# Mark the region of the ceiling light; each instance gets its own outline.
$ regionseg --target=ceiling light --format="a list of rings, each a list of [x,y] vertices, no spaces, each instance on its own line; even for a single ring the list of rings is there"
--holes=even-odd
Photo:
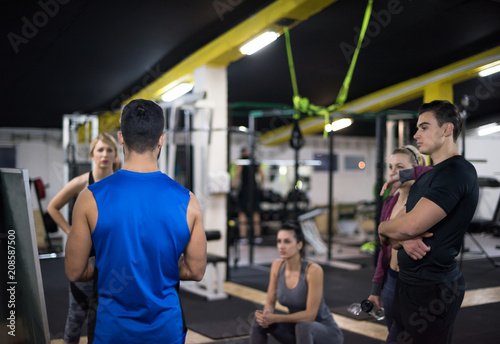
[[[182,83],[164,93],[161,97],[161,99],[165,102],[170,102],[178,98],[187,93],[193,89],[193,84],[189,83]]]
[[[491,134],[496,132],[500,132],[500,125],[499,125],[496,123],[492,123],[487,125],[481,126],[478,129],[478,134],[479,136],[483,136]]]
[[[343,119],[336,120],[331,123],[325,125],[325,131],[329,132],[332,131],[337,131],[345,128],[349,126],[353,123],[353,120],[349,118],[341,118]]]
[[[278,32],[271,31],[267,31],[240,47],[240,52],[245,55],[250,55],[261,49],[276,40],[279,36]]]
[[[497,65],[487,68],[483,70],[478,73],[480,77],[485,77],[492,74],[499,72],[500,72],[500,64],[497,64]]]

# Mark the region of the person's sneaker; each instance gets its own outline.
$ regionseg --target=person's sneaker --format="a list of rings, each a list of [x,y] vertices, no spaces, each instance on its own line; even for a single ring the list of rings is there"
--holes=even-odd
[[[249,240],[246,238],[240,238],[238,241],[239,244],[245,245],[249,243]]]
[[[256,244],[260,244],[264,241],[263,240],[261,237],[257,237],[253,239],[253,243]]]

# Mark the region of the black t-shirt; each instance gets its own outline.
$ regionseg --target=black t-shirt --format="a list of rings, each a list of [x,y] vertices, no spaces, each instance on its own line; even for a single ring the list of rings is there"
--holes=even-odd
[[[463,237],[474,215],[478,201],[479,190],[476,169],[461,156],[454,156],[436,165],[432,170],[422,175],[411,188],[409,194],[407,202],[407,212],[411,211],[423,196],[433,202],[444,210],[447,216],[428,231],[434,233],[432,237],[424,239],[424,243],[432,247],[424,258],[416,261],[409,257],[402,248],[398,253],[398,261],[400,269],[399,277],[403,282],[413,285],[428,285],[446,281],[453,281],[459,278],[461,274],[455,259],[461,248]]]

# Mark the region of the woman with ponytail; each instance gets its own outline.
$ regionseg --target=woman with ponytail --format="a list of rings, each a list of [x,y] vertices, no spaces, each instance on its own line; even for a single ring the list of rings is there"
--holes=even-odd
[[[421,259],[426,253],[430,249],[423,244],[421,239],[412,239],[405,242],[401,242],[401,246],[396,247],[386,246],[381,246],[376,269],[372,282],[372,289],[368,299],[380,307],[384,306],[386,322],[389,332],[386,343],[397,343],[397,336],[392,314],[392,304],[396,282],[398,277],[398,272],[397,249],[404,248],[408,253],[410,250],[417,259]],[[416,179],[433,167],[426,165],[426,159],[415,147],[409,145],[395,149],[390,156],[388,167],[390,178],[403,170],[413,170]],[[410,189],[415,180],[405,181],[399,188],[398,192],[386,198],[383,205],[381,213],[380,222],[385,221],[394,217],[401,211],[405,211],[405,207]],[[383,288],[383,305],[381,304],[380,296]]]
[[[307,261],[304,254],[305,248],[305,241],[299,221],[287,221],[277,233],[277,247],[280,257],[272,263],[266,302],[263,310],[256,310],[250,333],[250,344],[256,344],[267,343],[268,333],[281,343],[301,343],[305,344],[324,343],[339,344],[343,343],[343,335],[324,300],[323,293],[323,271],[320,265]],[[276,301],[290,309],[288,314],[275,313],[275,307]]]

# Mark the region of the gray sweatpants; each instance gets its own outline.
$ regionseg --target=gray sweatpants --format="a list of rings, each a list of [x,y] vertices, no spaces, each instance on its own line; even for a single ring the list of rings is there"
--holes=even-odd
[[[324,343],[339,344],[343,344],[343,333],[335,322],[330,326],[317,322],[282,323],[273,324],[267,328],[262,328],[254,318],[250,332],[250,344],[266,344],[268,334],[272,335],[277,340],[283,344],[320,344]]]

